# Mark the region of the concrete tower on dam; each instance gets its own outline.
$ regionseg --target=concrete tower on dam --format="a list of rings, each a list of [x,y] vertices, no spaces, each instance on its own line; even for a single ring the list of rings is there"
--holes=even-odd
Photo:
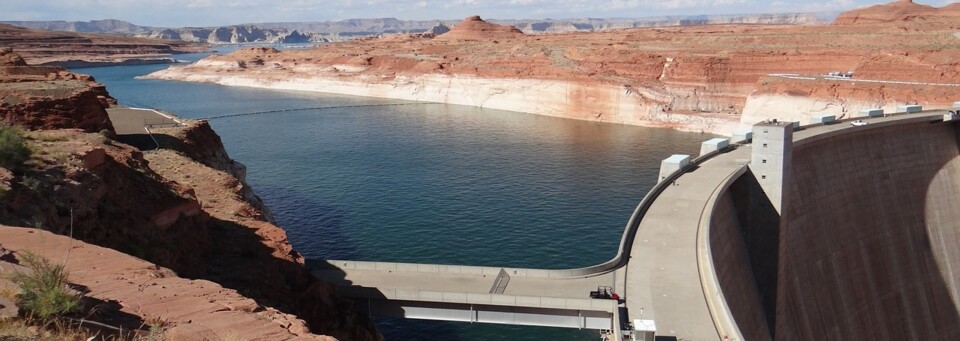
[[[955,123],[944,119],[939,111],[916,114],[900,114],[869,120],[869,125],[855,126],[841,123],[808,127],[796,131],[789,123],[765,122],[754,126],[749,170],[727,179],[709,212],[709,242],[714,272],[736,335],[746,340],[884,340],[893,339],[960,340],[960,131]]]
[[[793,127],[792,123],[773,120],[756,124],[753,129],[753,141],[754,147],[752,151],[750,169],[756,177],[760,186],[775,209],[778,213],[782,212],[783,198],[782,190],[789,177],[791,169],[793,136]]]

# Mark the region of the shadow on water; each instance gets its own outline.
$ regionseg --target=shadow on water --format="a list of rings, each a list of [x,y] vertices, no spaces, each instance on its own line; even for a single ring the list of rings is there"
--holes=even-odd
[[[357,247],[352,241],[346,220],[348,213],[347,209],[324,203],[295,189],[266,186],[257,186],[257,193],[265,200],[265,204],[270,208],[277,220],[277,224],[285,229],[291,242],[296,250],[302,250],[303,256],[308,259],[330,259],[361,260],[362,256]]]
[[[347,299],[330,297],[333,287],[314,278],[301,264],[287,258],[297,259],[300,255],[291,250],[289,254],[276,255],[283,250],[274,248],[274,239],[261,236],[261,232],[272,233],[259,228],[263,222],[222,220],[210,215],[193,220],[179,220],[171,226],[161,230],[145,230],[144,235],[120,236],[104,240],[94,231],[88,231],[83,224],[78,224],[78,238],[135,255],[173,270],[183,278],[210,280],[252,299],[261,305],[296,315],[307,322],[312,332],[330,335],[343,340],[376,340],[371,333],[371,323],[360,315],[349,314],[354,308],[353,302]],[[317,205],[296,195],[288,196],[275,194],[271,197],[307,204],[307,209],[318,214],[320,220],[334,222],[334,226],[320,231],[324,235],[343,227],[336,218],[339,214],[321,205]],[[150,177],[133,177],[143,182],[129,188],[140,188],[139,193],[157,193],[156,202],[176,202],[183,201],[168,190],[166,184]],[[155,134],[152,139],[148,134],[118,135],[118,141],[129,143],[143,150],[157,148],[153,138],[159,139],[162,146],[167,147],[181,141],[167,135]],[[143,208],[134,203],[123,201],[127,206],[101,212],[101,221],[123,222],[110,216]],[[337,277],[335,282],[350,285],[343,271],[328,271],[327,276]],[[348,244],[337,243],[337,251],[347,255],[356,254]],[[135,226],[146,223],[130,223]],[[121,321],[128,324],[138,323]],[[95,229],[102,226],[90,226]]]

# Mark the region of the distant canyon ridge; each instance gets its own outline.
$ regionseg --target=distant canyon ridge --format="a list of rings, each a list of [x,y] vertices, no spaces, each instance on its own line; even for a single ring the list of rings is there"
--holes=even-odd
[[[862,109],[879,108],[892,111],[905,104],[948,106],[960,99],[960,61],[956,59],[960,43],[960,3],[937,8],[903,1],[848,11],[829,24],[807,25],[714,24],[529,35],[522,28],[485,21],[477,16],[467,18],[442,35],[412,34],[365,38],[303,50],[243,49],[225,56],[213,55],[191,65],[176,66],[151,74],[150,78],[217,83],[225,85],[322,92],[475,106],[594,121],[676,128],[683,130],[730,134],[765,119],[806,122],[819,115],[854,116]],[[854,72],[852,78],[831,77],[829,74]]]
[[[142,26],[120,20],[66,21],[0,21],[2,23],[33,29],[38,29],[84,33],[105,33],[150,38],[219,44],[242,43],[301,43],[342,41],[362,37],[396,34],[415,34],[428,33],[439,35],[459,24],[460,20],[400,20],[392,18],[378,18],[320,22],[285,22],[248,24],[208,27],[193,27],[169,28]],[[515,27],[527,34],[575,32],[582,31],[605,31],[619,29],[712,24],[779,24],[802,25],[830,23],[840,12],[820,12],[816,13],[789,13],[767,14],[669,16],[638,18],[612,18],[487,20],[492,23]]]

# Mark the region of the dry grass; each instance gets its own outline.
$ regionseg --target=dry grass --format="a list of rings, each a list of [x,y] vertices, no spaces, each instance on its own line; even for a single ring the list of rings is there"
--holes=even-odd
[[[60,325],[55,325],[48,328],[44,328],[34,325],[23,319],[10,319],[0,321],[0,340],[9,341],[84,341],[96,335],[74,326]]]

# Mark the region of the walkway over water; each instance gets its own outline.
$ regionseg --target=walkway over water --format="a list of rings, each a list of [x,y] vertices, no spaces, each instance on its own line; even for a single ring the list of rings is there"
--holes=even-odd
[[[617,271],[592,276],[570,277],[550,277],[557,274],[550,270],[515,268],[504,268],[427,264],[367,262],[331,260],[309,264],[315,276],[341,287],[340,294],[367,301],[370,314],[426,319],[596,329],[612,329],[612,317],[617,307],[617,301],[609,299],[593,299],[588,295],[599,287],[615,287]]]

